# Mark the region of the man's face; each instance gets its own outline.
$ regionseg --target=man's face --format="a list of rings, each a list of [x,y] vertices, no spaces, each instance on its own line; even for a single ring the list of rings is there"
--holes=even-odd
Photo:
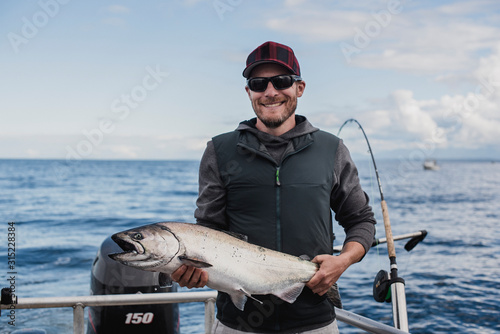
[[[268,83],[267,89],[263,92],[258,92],[252,91],[247,87],[245,87],[252,104],[252,106],[258,119],[269,129],[275,129],[279,127],[284,123],[289,120],[294,113],[297,106],[297,98],[303,95],[305,87],[305,81],[297,81],[290,88],[279,90],[275,89],[271,82]],[[284,74],[289,74],[285,68],[276,64],[262,64],[253,69],[250,78],[261,77],[271,77]]]

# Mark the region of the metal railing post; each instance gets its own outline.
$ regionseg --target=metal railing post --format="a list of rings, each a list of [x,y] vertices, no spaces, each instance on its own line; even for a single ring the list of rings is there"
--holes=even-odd
[[[394,326],[402,330],[402,331],[409,332],[407,309],[405,294],[405,287],[404,283],[400,282],[396,282],[391,285],[391,293],[393,301],[393,310]]]
[[[84,334],[84,305],[80,303],[78,303],[73,306],[73,333],[76,334]]]
[[[212,298],[210,298],[205,301],[205,332],[206,334],[210,334],[212,331],[215,315],[215,303],[216,299]]]

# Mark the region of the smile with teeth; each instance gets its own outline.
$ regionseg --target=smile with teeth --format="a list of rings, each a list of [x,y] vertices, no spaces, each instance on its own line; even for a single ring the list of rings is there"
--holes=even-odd
[[[284,101],[280,101],[282,102],[268,103],[269,104],[262,103],[263,106],[267,108],[271,108],[280,106],[286,102]]]

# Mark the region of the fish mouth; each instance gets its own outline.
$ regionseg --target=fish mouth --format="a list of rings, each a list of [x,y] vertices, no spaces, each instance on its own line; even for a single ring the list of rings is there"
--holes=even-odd
[[[130,238],[127,235],[125,238],[116,234],[111,237],[111,239],[125,252],[109,254],[108,256],[114,260],[123,261],[134,259],[135,260],[143,260],[150,257],[146,255],[145,249],[141,243],[130,240],[126,240]]]
[[[144,254],[145,252],[145,248],[138,242],[130,240],[128,236],[125,238],[119,236],[119,235],[116,234],[111,237],[111,239],[120,246],[120,248],[126,252],[130,252],[138,254]]]

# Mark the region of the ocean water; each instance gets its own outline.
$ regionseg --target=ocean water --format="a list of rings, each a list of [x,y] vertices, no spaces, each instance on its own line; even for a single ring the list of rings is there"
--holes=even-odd
[[[15,222],[16,262],[16,291],[19,298],[89,295],[91,266],[99,246],[106,237],[118,231],[158,221],[177,221],[194,222],[193,214],[197,194],[198,162],[188,161],[84,161],[67,164],[63,161],[39,160],[0,160],[0,268],[1,286],[7,286],[8,259],[7,252],[9,222]],[[500,163],[482,162],[442,162],[440,171],[424,171],[421,164],[401,161],[379,161],[378,165],[394,235],[409,233],[425,229],[430,235],[411,252],[404,251],[405,240],[395,242],[400,276],[405,279],[410,333],[500,333]],[[391,304],[374,302],[372,295],[373,280],[379,269],[389,270],[386,245],[372,248],[361,262],[349,268],[339,281],[340,289],[345,309],[392,326]],[[16,327],[9,326],[5,313],[0,319],[0,334],[23,328],[42,328],[48,333],[72,333],[72,310],[67,309],[16,310]],[[370,162],[360,161],[358,167],[363,187],[370,197],[378,220],[377,237],[385,237],[377,187]],[[192,303],[180,305],[181,333],[203,333],[203,304]],[[341,333],[360,333],[359,329],[340,323]],[[343,241],[343,231],[336,225],[337,245]]]

